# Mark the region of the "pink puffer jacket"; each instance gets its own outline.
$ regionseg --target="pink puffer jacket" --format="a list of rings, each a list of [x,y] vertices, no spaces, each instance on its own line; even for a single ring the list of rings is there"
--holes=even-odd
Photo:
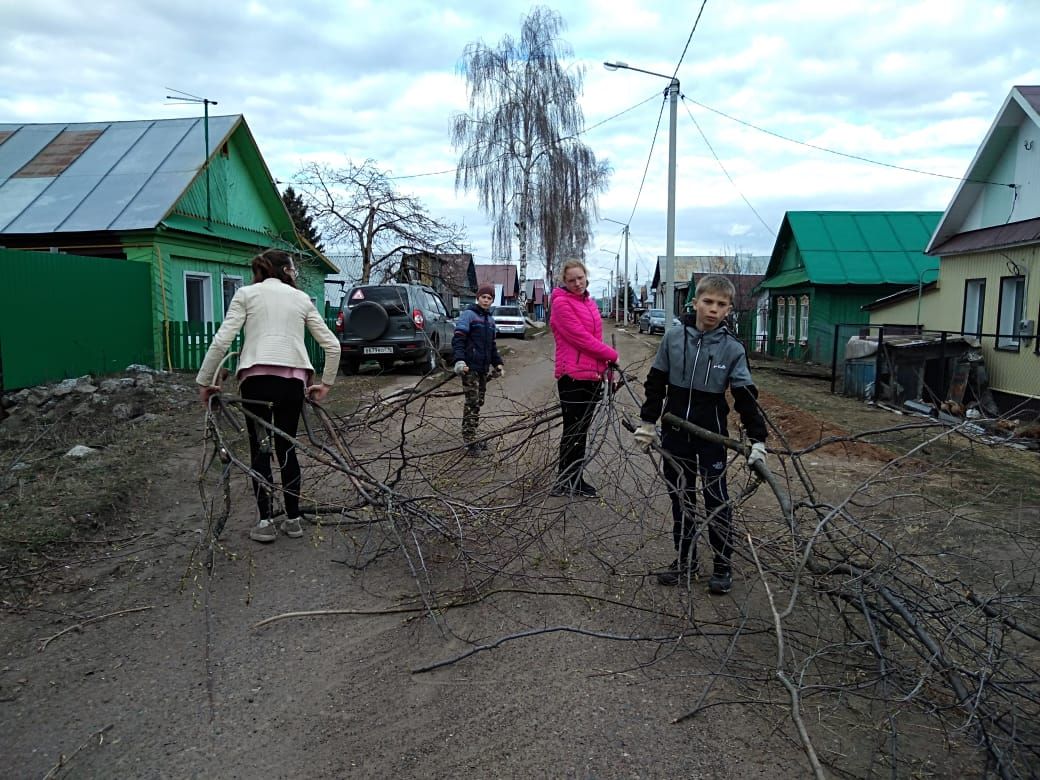
[[[596,303],[585,293],[580,296],[575,295],[560,287],[553,290],[551,301],[550,324],[556,342],[555,379],[565,375],[577,380],[601,380],[609,363],[618,361],[618,352],[602,341],[602,319]]]

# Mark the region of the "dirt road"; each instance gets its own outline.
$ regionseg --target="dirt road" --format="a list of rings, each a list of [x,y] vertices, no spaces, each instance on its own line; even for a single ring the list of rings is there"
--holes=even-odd
[[[764,640],[727,673],[742,678],[739,688],[713,675],[733,658],[732,627],[748,627],[747,643],[769,619],[749,609],[745,573],[739,573],[732,597],[708,600],[703,584],[663,590],[649,574],[672,558],[664,491],[647,456],[632,449],[617,416],[634,408],[623,394],[597,418],[591,481],[602,487],[600,501],[548,497],[558,424],[537,422],[555,410],[550,339],[503,342],[508,377],[491,385],[483,425],[491,446],[486,459],[465,458],[458,450],[460,399],[456,382],[382,421],[369,401],[415,384],[417,378],[401,375],[342,378],[334,391],[333,412],[352,423],[345,435],[370,472],[391,480],[408,507],[436,520],[342,525],[331,515],[307,526],[305,538],[258,545],[246,537],[255,514],[244,477],[233,481],[232,512],[211,571],[202,564],[206,514],[195,480],[203,446],[203,413],[192,406],[190,381],[179,378],[178,402],[148,426],[150,446],[126,455],[150,474],[125,499],[123,521],[31,577],[19,573],[0,613],[0,763],[4,777],[262,778],[419,777],[729,778],[806,776],[809,765],[768,681],[768,668],[745,662],[776,651]],[[311,462],[305,469],[305,488],[318,503],[352,502],[344,475]],[[623,362],[641,377],[658,339],[623,333],[616,336]],[[839,730],[821,729],[817,738],[832,760],[845,749],[852,767],[862,758]],[[340,614],[285,619],[257,628],[257,622],[292,611],[341,610]],[[922,748],[920,763],[943,762],[944,747]],[[431,672],[415,670],[499,642]],[[672,723],[704,703],[697,717]],[[367,408],[364,424],[350,412]]]

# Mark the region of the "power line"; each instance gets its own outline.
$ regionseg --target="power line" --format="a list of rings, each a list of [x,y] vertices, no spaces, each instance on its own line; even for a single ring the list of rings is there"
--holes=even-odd
[[[664,110],[665,101],[662,101],[656,126],[649,152],[647,161],[631,212],[627,221],[630,225],[635,214],[646,180],[660,128]]]
[[[673,78],[675,78],[688,50],[690,43],[695,32],[707,2],[707,0],[702,0],[702,3],[688,38],[678,62],[673,73]]]
[[[555,139],[555,143],[579,137],[644,105],[657,97],[659,93],[655,91],[652,95],[636,104],[583,129],[575,134]],[[455,168],[429,172],[386,177],[391,180],[400,180],[456,173],[461,169],[457,165]],[[494,164],[510,154],[504,153],[498,157],[478,165],[468,166],[472,168],[487,166]],[[540,146],[545,147],[547,142],[542,142]]]
[[[759,213],[744,195],[736,183],[730,175],[702,129],[685,102],[685,97],[680,95],[684,100],[683,104],[689,117],[700,134],[704,142],[724,174],[738,194],[748,207],[755,215],[768,233],[776,234],[776,231],[768,225]]]
[[[1015,184],[978,179],[966,178],[917,169],[884,162],[853,154],[839,151],[789,137],[738,118],[695,100],[682,96],[686,100],[698,106],[742,125],[782,140],[792,143],[839,156],[879,166],[930,176],[960,181],[1010,187],[1015,188]]]

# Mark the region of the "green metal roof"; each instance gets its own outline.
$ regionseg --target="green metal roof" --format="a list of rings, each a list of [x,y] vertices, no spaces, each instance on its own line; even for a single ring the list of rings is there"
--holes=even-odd
[[[758,285],[758,289],[782,288],[806,284],[810,280],[804,268],[800,268],[782,272],[772,277],[765,280]]]
[[[806,283],[832,285],[916,284],[924,271],[935,267],[936,259],[922,254],[943,212],[852,212],[821,211],[817,212],[786,212],[762,288],[776,288]],[[797,258],[802,263],[791,268],[792,258]]]

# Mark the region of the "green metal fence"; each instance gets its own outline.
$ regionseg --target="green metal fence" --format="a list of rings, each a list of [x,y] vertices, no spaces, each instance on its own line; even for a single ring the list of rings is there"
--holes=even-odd
[[[118,373],[134,362],[154,366],[150,265],[132,261],[53,253],[0,249],[0,355],[5,389],[10,390],[87,374]]]
[[[164,331],[164,340],[169,346],[170,363],[174,369],[197,372],[220,324],[211,322],[197,323],[171,321],[163,323]],[[307,331],[305,335],[305,345],[312,364],[318,375],[324,370],[325,352]],[[241,351],[243,334],[240,332],[232,343],[229,352],[237,352]],[[224,365],[231,371],[237,370],[237,356],[228,360]],[[331,329],[335,326],[333,321],[327,323]]]

